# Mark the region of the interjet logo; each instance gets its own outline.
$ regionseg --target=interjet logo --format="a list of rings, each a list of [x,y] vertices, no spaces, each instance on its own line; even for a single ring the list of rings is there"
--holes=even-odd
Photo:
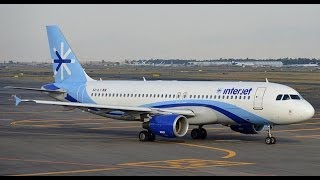
[[[64,44],[65,43],[61,42],[60,53],[60,55],[56,48],[53,48],[53,50],[57,56],[59,58],[57,59],[53,59],[53,63],[58,63],[58,65],[55,70],[54,73],[55,76],[58,72],[60,68],[61,70],[61,80],[65,79],[64,78],[64,70],[66,71],[68,75],[71,75],[71,72],[68,66],[67,67],[67,63],[73,63],[76,61],[73,59],[67,59],[67,58],[71,52],[71,51],[70,47],[64,54]]]
[[[223,90],[223,94],[234,95],[250,95],[250,94],[252,90],[252,88],[227,88]]]

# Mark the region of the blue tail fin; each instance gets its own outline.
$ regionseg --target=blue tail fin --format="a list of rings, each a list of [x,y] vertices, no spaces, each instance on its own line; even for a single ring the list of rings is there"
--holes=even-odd
[[[52,62],[53,64],[53,68],[55,80],[56,83],[83,82],[87,82],[86,81],[92,80],[85,72],[72,50],[67,41],[64,37],[58,26],[54,25],[50,26],[46,26],[49,44]]]

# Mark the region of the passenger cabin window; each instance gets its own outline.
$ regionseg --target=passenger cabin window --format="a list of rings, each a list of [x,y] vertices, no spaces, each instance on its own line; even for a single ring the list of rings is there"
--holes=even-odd
[[[282,99],[283,100],[290,100],[290,99],[289,95],[285,94]]]
[[[276,98],[276,100],[281,100],[281,99],[283,95],[281,94],[279,94]]]
[[[291,99],[298,100],[300,100],[300,97],[297,95],[290,95]]]

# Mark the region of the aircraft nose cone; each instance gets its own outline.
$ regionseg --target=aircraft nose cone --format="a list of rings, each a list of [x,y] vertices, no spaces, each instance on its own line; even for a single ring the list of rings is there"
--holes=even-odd
[[[304,112],[306,120],[310,119],[314,116],[315,112],[315,110],[312,105],[308,103],[307,107],[305,108],[305,112]]]

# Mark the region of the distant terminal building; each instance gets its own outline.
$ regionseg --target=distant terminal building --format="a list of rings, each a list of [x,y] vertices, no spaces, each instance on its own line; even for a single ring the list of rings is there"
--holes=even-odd
[[[282,67],[283,65],[282,61],[262,61],[256,60],[258,61],[199,61],[189,62],[188,65],[193,66],[240,66],[244,67],[246,66],[263,67]]]
[[[189,62],[188,65],[191,66],[221,66],[232,65],[232,62],[228,61],[192,61],[194,62]]]
[[[242,66],[247,66],[264,67],[281,67],[283,66],[283,62],[281,61],[236,61],[232,62],[233,65]]]
[[[208,60],[204,61],[188,60],[139,60],[137,61],[127,61],[124,63],[128,65],[139,66],[240,66],[244,67],[248,66],[259,67],[280,67],[284,66],[282,61],[262,60]]]

